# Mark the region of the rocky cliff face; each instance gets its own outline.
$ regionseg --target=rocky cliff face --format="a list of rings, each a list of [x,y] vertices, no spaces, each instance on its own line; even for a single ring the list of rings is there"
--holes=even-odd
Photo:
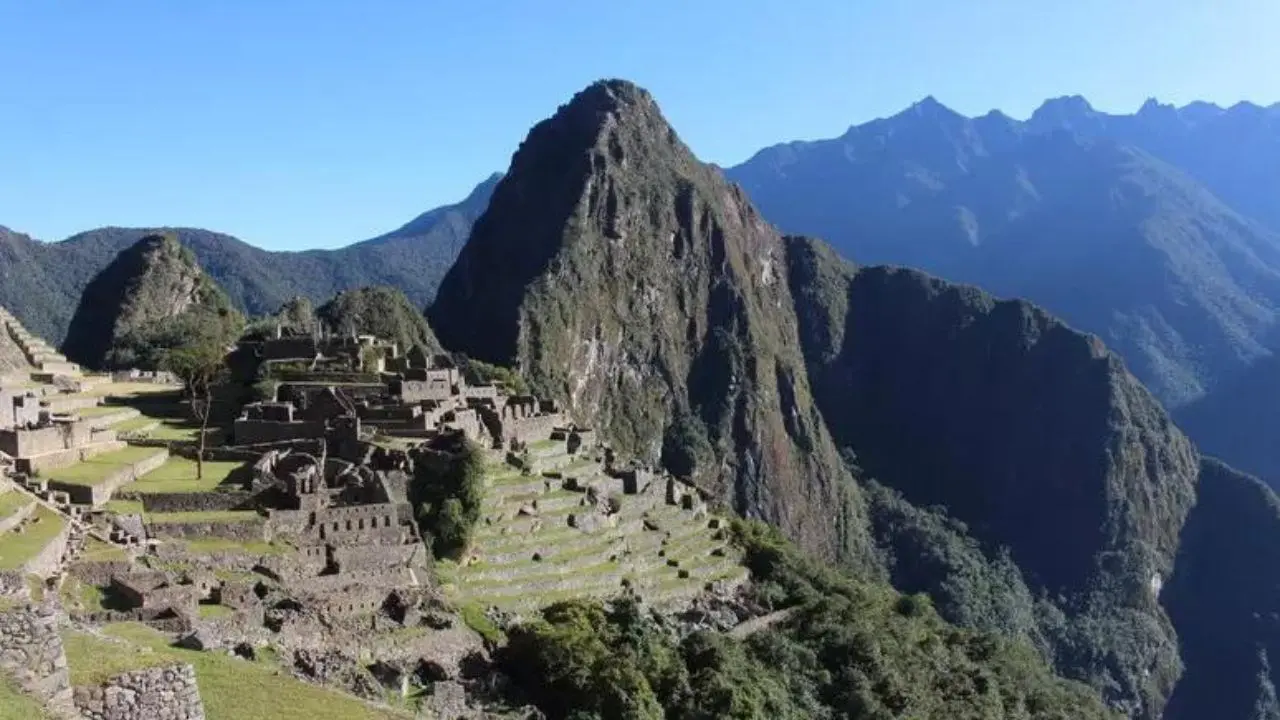
[[[694,157],[663,118],[650,94],[628,83],[614,81],[594,84],[529,133],[430,309],[430,321],[445,346],[487,361],[516,364],[535,387],[566,402],[574,418],[599,427],[621,450],[668,463],[743,512],[776,523],[811,550],[826,556],[865,557],[861,502],[812,401],[798,345],[781,237],[761,219],[739,191]]]
[[[716,170],[698,162],[668,126],[649,94],[625,82],[593,84],[529,134],[429,311],[442,344],[486,361],[516,365],[540,391],[564,401],[579,421],[595,425],[622,450],[656,459],[727,499],[743,514],[769,519],[814,552],[847,558],[911,591],[928,591],[950,621],[1028,638],[1065,674],[1087,681],[1134,717],[1158,718],[1181,672],[1177,638],[1157,596],[1173,569],[1182,524],[1195,500],[1198,455],[1152,397],[1100,343],[1023,302],[1001,302],[980,291],[897,268],[855,268],[818,241],[781,238]]]
[[[1187,521],[1175,571],[1162,596],[1177,627],[1186,669],[1165,716],[1170,720],[1190,720],[1194,718],[1222,718],[1226,720],[1257,720],[1280,717],[1275,687],[1280,680],[1275,664],[1280,655],[1280,583],[1280,498],[1259,481],[1210,458],[1202,463],[1199,501]]]
[[[1053,598],[1037,621],[1061,670],[1100,685],[1114,684],[1113,696],[1136,714],[1156,716],[1180,669],[1173,628],[1157,601],[1161,583],[1172,574],[1180,529],[1195,499],[1198,455],[1153,398],[1095,338],[1080,334],[1026,302],[997,300],[974,288],[949,284],[915,271],[883,267],[855,268],[818,241],[794,238],[789,244],[789,268],[813,392],[837,444],[853,448],[863,470],[917,507],[941,507],[984,547],[1006,547],[1033,596]],[[1106,659],[1107,669],[1090,667],[1067,648],[1083,640]],[[1127,627],[1122,637],[1105,632],[1087,638],[1074,631],[1089,625]],[[937,593],[958,579],[944,573],[920,589]],[[1061,612],[1073,632],[1058,633],[1044,611]]]
[[[157,349],[194,332],[214,332],[229,340],[242,320],[230,306],[226,296],[199,267],[192,252],[186,249],[172,235],[153,235],[144,238],[123,252],[90,282],[81,299],[62,350],[69,358],[90,368],[149,367],[158,364]]]

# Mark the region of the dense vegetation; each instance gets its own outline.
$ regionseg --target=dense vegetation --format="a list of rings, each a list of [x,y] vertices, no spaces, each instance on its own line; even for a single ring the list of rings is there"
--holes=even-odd
[[[498,177],[485,180],[462,202],[429,211],[391,233],[337,250],[313,250],[302,252],[269,252],[217,232],[188,228],[151,229],[110,227],[92,230],[55,243],[43,243],[0,226],[0,265],[4,278],[0,285],[0,305],[9,308],[30,330],[56,344],[62,342],[82,294],[91,279],[112,262],[118,254],[146,236],[162,232],[170,233],[195,254],[199,263],[228,294],[234,307],[254,317],[273,313],[289,298],[301,295],[318,304],[347,289],[370,285],[391,285],[405,292],[415,307],[421,308],[432,299],[439,281],[464,244],[472,223],[484,210]]]
[[[152,235],[122,253],[88,285],[72,323],[72,332],[62,349],[70,359],[94,369],[137,368],[160,369],[168,352],[191,343],[225,347],[238,337],[245,319],[232,307],[225,293],[198,267],[194,254],[169,235]]]
[[[484,459],[482,450],[473,442],[460,435],[442,437],[433,446],[415,453],[415,474],[410,487],[410,497],[422,535],[437,558],[457,559],[469,546],[475,525],[479,520],[483,497]]]
[[[791,613],[772,626],[743,639],[703,630],[683,638],[628,599],[605,607],[585,602],[569,602],[547,608],[540,620],[514,629],[498,660],[526,694],[553,718],[796,718],[1114,718],[1087,688],[1056,678],[1028,645],[991,635],[960,630],[939,619],[925,596],[904,596],[883,585],[864,583],[806,559],[772,530],[758,524],[737,524],[757,584],[758,599]]]
[[[440,352],[440,346],[422,314],[399,289],[383,286],[358,288],[340,293],[317,310],[317,317],[330,332],[343,335],[368,334],[397,342],[403,353],[414,347],[421,347],[428,353]]]

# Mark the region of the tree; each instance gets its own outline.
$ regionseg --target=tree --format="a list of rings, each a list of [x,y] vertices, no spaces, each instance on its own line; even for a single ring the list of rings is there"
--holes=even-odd
[[[225,366],[225,355],[223,347],[212,338],[195,338],[188,343],[169,350],[164,359],[164,367],[181,380],[194,417],[200,424],[197,453],[197,479],[203,479],[203,464],[206,448],[208,427],[214,401],[213,389]]]

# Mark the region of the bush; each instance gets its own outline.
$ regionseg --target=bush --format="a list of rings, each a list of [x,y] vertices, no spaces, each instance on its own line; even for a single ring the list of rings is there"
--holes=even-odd
[[[410,488],[410,500],[417,508],[417,519],[424,539],[428,539],[435,557],[456,559],[464,553],[470,542],[474,526],[479,521],[483,492],[484,466],[483,452],[475,443],[459,437],[453,447],[422,450],[415,457],[415,475]]]

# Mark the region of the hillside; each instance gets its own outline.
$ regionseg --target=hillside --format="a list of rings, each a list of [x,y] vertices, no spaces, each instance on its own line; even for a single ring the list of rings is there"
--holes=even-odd
[[[809,393],[789,305],[781,238],[717,172],[697,161],[668,125],[648,93],[626,82],[602,82],[588,87],[529,133],[429,310],[430,322],[445,347],[491,363],[514,364],[537,390],[562,400],[575,417],[599,429],[625,453],[659,459],[745,514],[777,523],[813,553],[865,562],[868,550],[861,504]]]
[[[1158,158],[1178,160],[1174,153],[1157,154],[1120,142],[1124,137],[1092,132],[1070,103],[1046,106],[1031,123],[1020,123],[998,113],[967,119],[929,98],[896,116],[854,127],[837,139],[773,146],[727,172],[784,231],[821,236],[857,262],[910,265],[1008,297],[1027,297],[1082,329],[1098,334],[1166,404],[1175,406],[1194,399],[1264,355],[1280,301],[1280,237],[1243,216],[1195,181],[1197,176]]]
[[[397,342],[402,353],[417,345],[430,353],[439,352],[441,348],[420,310],[412,304],[402,292],[392,287],[377,286],[358,288],[340,293],[318,309],[315,314],[331,331],[341,334],[367,334]]]
[[[150,235],[125,250],[89,283],[73,318],[62,351],[73,361],[94,369],[159,368],[163,348],[174,346],[192,333],[213,333],[222,345],[235,339],[244,320],[232,307],[226,295],[199,267],[193,253],[170,235]]]
[[[160,231],[172,233],[185,246],[193,250],[200,265],[226,291],[235,307],[253,316],[274,313],[289,298],[300,295],[321,304],[343,290],[370,285],[390,285],[403,290],[417,308],[425,306],[432,299],[437,284],[465,240],[471,223],[482,213],[497,179],[493,176],[475,188],[463,202],[431,210],[391,233],[336,250],[313,250],[302,252],[269,252],[226,235],[194,228],[103,228],[82,233],[57,243],[44,243],[0,227],[0,305],[7,307],[33,331],[61,343],[84,288],[116,255],[145,236]]]
[[[1051,99],[1035,112],[1027,123],[1030,128],[1040,130],[1069,128],[1082,135],[1109,138],[1141,149],[1182,169],[1238,211],[1267,225],[1271,230],[1280,232],[1280,209],[1274,200],[1280,193],[1280,116],[1275,107],[1264,108],[1249,102],[1241,102],[1226,108],[1202,101],[1179,108],[1150,99],[1133,115],[1112,114],[1097,111],[1082,97]]]
[[[1037,646],[1059,672],[1091,684],[1136,717],[1158,717],[1180,674],[1176,635],[1153,590],[1172,572],[1181,525],[1194,500],[1197,454],[1152,397],[1102,345],[1025,303],[1001,302],[974,288],[955,286],[915,272],[853,267],[819,242],[781,237],[758,216],[743,194],[689,154],[646,91],[611,80],[591,86],[530,132],[428,313],[444,346],[490,362],[509,364],[620,448],[646,455],[728,501],[741,515],[768,519],[819,557],[836,557],[870,577],[888,577],[907,590],[930,592],[947,620],[1023,638]]]
[[[1241,374],[1225,382],[1207,396],[1177,410],[1176,417],[1180,426],[1184,427],[1206,453],[1229,459],[1234,467],[1262,478],[1274,488],[1280,488],[1280,368],[1280,356],[1274,355],[1257,363]]]

